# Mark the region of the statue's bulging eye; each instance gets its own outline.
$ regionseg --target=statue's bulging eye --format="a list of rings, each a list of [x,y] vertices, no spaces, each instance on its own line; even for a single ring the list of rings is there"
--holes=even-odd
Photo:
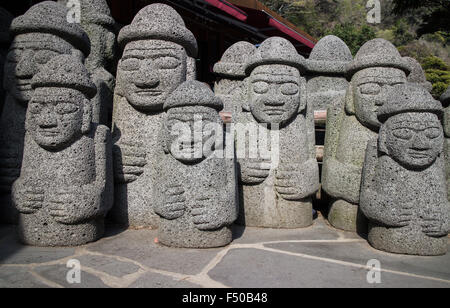
[[[397,138],[399,138],[405,140],[409,140],[413,137],[414,133],[414,131],[410,129],[404,128],[400,128],[398,129],[394,129],[393,131],[393,135]]]
[[[431,139],[435,139],[441,136],[441,130],[437,128],[427,128],[424,132],[427,137],[427,138]]]
[[[58,103],[56,107],[56,112],[59,114],[68,114],[77,112],[79,109],[80,108],[76,105],[71,103]]]
[[[253,84],[253,91],[258,94],[263,94],[268,92],[269,90],[269,84],[267,82],[259,81],[254,83]]]
[[[375,83],[368,83],[359,86],[359,91],[360,89],[361,94],[371,95],[375,95],[379,94],[381,90],[381,86],[379,84]]]
[[[280,90],[282,94],[287,95],[294,95],[298,93],[299,92],[299,88],[297,84],[293,83],[286,83],[282,85],[281,84]]]
[[[53,58],[59,55],[59,54],[53,51],[44,50],[36,52],[33,58],[35,62],[42,65],[45,64]]]
[[[125,59],[120,62],[120,68],[125,71],[134,71],[139,70],[140,66],[140,60],[136,58],[128,58],[130,59]]]
[[[167,56],[169,57],[163,57],[155,59],[155,66],[161,69],[175,69],[181,65],[181,64],[180,60],[174,57]]]

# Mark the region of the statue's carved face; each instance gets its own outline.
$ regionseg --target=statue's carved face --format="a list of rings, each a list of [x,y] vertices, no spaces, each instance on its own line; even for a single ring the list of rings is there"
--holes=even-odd
[[[216,138],[222,136],[220,129],[222,123],[217,111],[209,107],[197,106],[182,107],[172,108],[168,110],[164,127],[166,136],[166,146],[168,150],[175,159],[187,163],[198,163],[210,155],[215,148],[216,144]]]
[[[145,40],[128,43],[119,64],[118,75],[118,81],[122,94],[132,106],[139,110],[146,111],[162,111],[164,102],[170,93],[178,87],[182,82],[186,81],[187,67],[187,55],[185,49],[181,46],[175,43],[157,40]]]
[[[83,94],[76,90],[61,88],[37,88],[29,104],[27,114],[27,129],[36,143],[43,148],[50,150],[59,150],[68,146],[80,138],[82,133],[83,120],[86,120],[84,116],[89,105],[89,103]]]
[[[381,124],[377,118],[377,109],[384,104],[389,97],[385,94],[389,87],[398,84],[402,84],[407,82],[405,73],[401,70],[393,68],[370,68],[359,71],[355,74],[352,79],[353,99],[356,117],[363,125],[377,132]]]
[[[298,111],[300,104],[300,74],[297,69],[286,65],[264,65],[254,69],[250,77],[250,87],[249,91],[250,109],[254,117],[258,122],[265,123],[284,124],[294,117]]]
[[[426,168],[433,164],[442,151],[444,139],[442,126],[437,115],[430,113],[414,113],[413,112],[396,115],[388,119],[385,124],[385,145],[389,156],[390,156],[401,165],[409,169]]]
[[[70,54],[73,47],[66,41],[54,35],[43,33],[29,33],[27,34],[20,34],[15,37],[7,55],[4,71],[4,88],[17,100],[24,103],[28,102],[31,98],[33,91],[31,87],[31,79],[48,61],[57,56],[63,54]]]

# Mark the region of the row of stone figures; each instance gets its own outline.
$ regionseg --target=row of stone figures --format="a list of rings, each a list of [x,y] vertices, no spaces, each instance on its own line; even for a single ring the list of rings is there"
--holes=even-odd
[[[449,93],[443,96],[442,103],[434,100],[419,64],[413,59],[402,58],[394,46],[385,40],[375,39],[365,44],[353,58],[347,46],[338,37],[328,36],[319,41],[308,59],[303,58],[289,41],[278,37],[269,38],[258,47],[244,41],[233,45],[213,68],[218,77],[214,94],[207,85],[196,81],[195,62],[198,50],[196,39],[175,10],[164,4],[152,4],[142,9],[118,35],[116,48],[115,23],[104,0],[81,1],[81,24],[67,22],[68,9],[62,4],[48,1],[37,4],[15,20],[2,11],[1,47],[10,46],[5,53],[3,108],[0,123],[0,220],[5,223],[19,223],[19,238],[26,244],[42,246],[80,245],[99,239],[103,233],[106,214],[112,221],[134,227],[158,227],[160,242],[168,246],[201,248],[224,246],[232,241],[231,225],[235,222],[248,226],[274,228],[303,228],[313,224],[312,198],[320,187],[315,148],[314,111],[328,108],[327,130],[322,185],[331,200],[329,222],[337,228],[354,231],[368,226],[368,242],[378,249],[401,254],[438,255],[446,253],[450,218],[447,178],[450,129],[448,113]],[[234,126],[223,133],[220,111],[231,112]],[[123,51],[115,78],[112,64],[119,46]],[[189,128],[182,142],[174,131],[177,127]],[[216,155],[219,148],[229,155]],[[256,135],[248,128],[257,127]],[[195,155],[200,145],[201,155]]]

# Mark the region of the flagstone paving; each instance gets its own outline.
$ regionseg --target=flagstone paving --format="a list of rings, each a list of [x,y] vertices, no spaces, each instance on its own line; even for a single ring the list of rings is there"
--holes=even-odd
[[[103,240],[76,248],[47,248],[23,246],[17,240],[14,226],[0,226],[0,287],[4,287],[101,288],[117,288],[121,287],[142,288],[229,288],[254,287],[258,288],[341,287],[428,287],[450,288],[450,253],[445,256],[429,257],[401,256],[378,251],[370,247],[365,239],[354,233],[339,231],[329,226],[323,218],[319,217],[311,228],[292,230],[283,230],[234,227],[234,242],[228,247],[213,249],[176,249],[162,246],[155,241],[158,232],[154,230],[125,230],[110,226]],[[69,284],[66,277],[71,269],[67,267],[68,260],[79,260],[81,267],[80,283]],[[369,284],[366,276],[375,277],[368,272],[373,269],[366,264],[374,258],[381,264],[380,284]]]

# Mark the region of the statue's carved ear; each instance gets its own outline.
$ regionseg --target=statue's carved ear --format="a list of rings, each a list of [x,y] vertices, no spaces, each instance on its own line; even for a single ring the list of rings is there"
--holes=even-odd
[[[86,99],[83,105],[83,115],[82,126],[81,130],[84,135],[85,133],[85,135],[89,133],[91,129],[92,119],[92,110],[91,103],[87,100]]]
[[[250,112],[250,103],[249,105],[250,99],[250,92],[251,85],[250,78],[245,78],[247,79],[244,79],[241,93],[240,98],[240,102],[237,102],[241,104],[243,111]]]
[[[299,114],[303,112],[306,109],[307,105],[307,83],[305,78],[303,77],[300,78],[299,87],[299,108],[298,112]]]
[[[349,83],[349,85],[346,92],[345,101],[345,109],[347,113],[347,114],[352,115],[356,114],[355,113],[354,99],[353,92],[353,88],[352,83]]]
[[[387,141],[387,131],[384,125],[383,125],[380,130],[378,140],[378,148],[380,152],[384,154],[389,155],[388,150],[386,143]]]
[[[186,69],[187,69],[186,75],[186,79],[187,81],[192,80],[196,80],[197,78],[197,72],[196,63],[196,59],[191,57],[187,57],[187,65]]]

